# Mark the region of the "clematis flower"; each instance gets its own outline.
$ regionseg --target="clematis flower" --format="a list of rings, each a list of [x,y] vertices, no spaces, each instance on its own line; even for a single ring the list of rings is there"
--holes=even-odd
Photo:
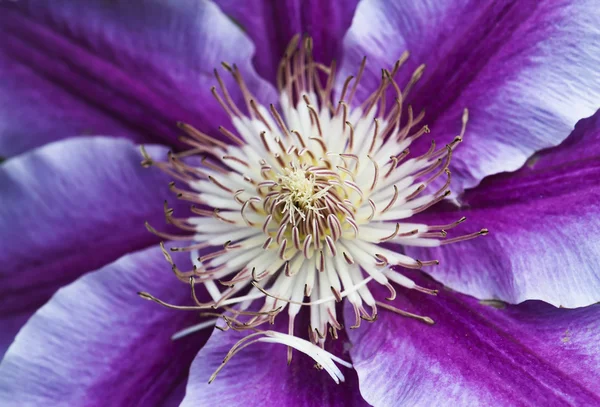
[[[2,195],[2,344],[10,347],[0,365],[0,399],[4,405],[123,405],[138,404],[229,405],[277,403],[296,405],[541,404],[598,404],[598,303],[597,185],[600,130],[597,113],[598,14],[591,2],[577,1],[553,4],[442,2],[430,6],[366,0],[299,5],[292,3],[207,1],[91,2],[22,1],[1,5],[0,70],[12,80],[0,83],[2,110],[0,154],[9,158],[0,168]],[[158,307],[134,295],[193,308],[232,300],[244,281],[251,290],[228,315],[228,331],[188,330],[199,322],[197,313]],[[182,199],[198,200],[193,217],[178,219],[188,206],[174,201],[165,213],[171,224],[191,230],[190,246],[164,246],[142,224],[159,225],[165,216],[160,207],[173,177]],[[262,214],[251,194],[234,186],[260,179],[272,202]],[[493,231],[488,237],[442,246],[448,228],[467,238],[485,225]],[[195,153],[211,153],[203,163],[182,152],[174,124],[180,122]],[[287,320],[271,311],[287,301],[288,313],[305,299],[312,311]],[[248,332],[234,332],[233,328],[274,321],[246,348]],[[316,270],[313,290],[306,292],[307,280],[297,281],[309,257]],[[350,330],[367,314],[362,304],[379,305],[378,320]],[[286,367],[286,348],[275,341],[312,356],[327,372],[314,369],[312,359],[297,354]],[[442,202],[447,168],[451,171],[455,202]],[[184,282],[207,286],[207,295],[185,286],[170,271],[164,253]],[[137,142],[146,145],[144,163],[166,171],[140,168]],[[232,348],[234,354],[212,384],[206,383]],[[282,232],[249,242],[248,230]],[[287,44],[298,33],[312,36],[287,50]],[[216,284],[221,277],[235,280],[231,289]],[[223,62],[232,75],[212,73]],[[469,217],[469,230],[460,233],[462,216]],[[414,269],[423,268],[448,289]],[[313,344],[301,339],[310,325]],[[325,339],[326,322],[337,340]],[[267,267],[284,273],[267,279]],[[452,143],[456,135],[464,133],[465,144]],[[163,239],[179,232],[159,229]],[[430,150],[429,128],[438,144]],[[402,310],[422,319],[400,318]],[[439,267],[419,260],[440,259]],[[345,298],[343,310],[334,303]]]

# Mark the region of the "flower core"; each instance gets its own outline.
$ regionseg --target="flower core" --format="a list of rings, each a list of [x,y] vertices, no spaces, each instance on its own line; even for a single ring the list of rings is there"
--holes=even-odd
[[[144,152],[144,165],[155,165],[173,176],[179,183],[171,186],[180,198],[192,202],[192,217],[174,218],[172,210],[165,207],[167,221],[193,234],[181,236],[166,235],[147,225],[151,231],[169,240],[190,240],[192,244],[169,251],[190,251],[195,267],[189,271],[181,271],[174,265],[168,249],[163,251],[179,279],[191,285],[195,306],[184,307],[167,304],[144,292],[142,296],[173,308],[223,311],[217,315],[227,322],[223,329],[254,330],[287,310],[289,335],[294,335],[294,321],[303,306],[310,309],[309,340],[323,348],[327,333],[334,339],[341,328],[335,304],[347,298],[355,311],[355,328],[364,320],[375,321],[379,305],[386,309],[433,324],[431,319],[399,310],[374,298],[369,289],[371,283],[383,284],[389,291],[388,301],[396,297],[394,284],[432,294],[436,292],[419,286],[398,271],[402,268],[418,269],[439,264],[436,260],[423,261],[401,254],[403,245],[436,246],[468,239],[487,233],[487,230],[447,239],[447,231],[464,222],[464,217],[448,225],[426,225],[405,220],[442,200],[449,194],[450,172],[448,168],[454,149],[462,139],[468,117],[465,109],[459,134],[452,143],[438,148],[434,142],[425,154],[409,158],[409,145],[428,131],[423,112],[416,114],[404,102],[411,89],[422,75],[425,66],[420,66],[402,88],[394,78],[408,56],[405,52],[390,70],[384,69],[378,88],[363,101],[354,100],[367,61],[363,59],[355,77],[346,78],[339,95],[333,95],[336,70],[312,60],[312,39],[296,37],[289,46],[279,67],[278,82],[280,97],[278,105],[262,106],[250,92],[236,66],[222,65],[234,77],[246,106],[237,106],[217,70],[213,95],[230,116],[235,132],[221,127],[221,132],[227,142],[203,133],[185,124],[179,124],[188,136],[181,139],[193,149],[183,153],[170,153],[168,162],[156,162]],[[195,296],[195,284],[204,284],[213,300],[202,304]],[[200,165],[189,161],[195,153],[205,157]]]

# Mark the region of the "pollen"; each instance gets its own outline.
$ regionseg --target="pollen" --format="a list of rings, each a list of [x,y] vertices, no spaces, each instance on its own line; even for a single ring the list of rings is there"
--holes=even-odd
[[[321,188],[317,185],[315,176],[303,170],[296,169],[292,170],[286,169],[287,175],[282,175],[279,179],[278,185],[280,189],[281,193],[276,199],[284,203],[283,213],[288,212],[296,212],[302,219],[306,219],[307,212],[319,212],[318,202],[327,192],[330,187]]]
[[[450,193],[450,162],[454,151],[463,139],[469,115],[465,109],[454,141],[441,147],[432,142],[427,152],[412,157],[409,146],[429,131],[423,112],[416,112],[404,103],[426,68],[420,65],[403,88],[394,79],[409,55],[404,53],[391,68],[382,70],[380,85],[362,100],[355,100],[367,60],[363,59],[355,75],[345,78],[336,99],[333,89],[336,82],[336,66],[325,66],[312,59],[312,39],[296,37],[289,45],[280,64],[277,79],[280,99],[264,106],[251,93],[237,67],[224,63],[222,68],[233,77],[245,101],[241,107],[234,102],[217,69],[212,94],[231,119],[232,130],[220,127],[220,136],[206,134],[186,124],[178,124],[186,136],[181,138],[191,149],[180,153],[170,153],[167,162],[156,161],[143,150],[143,165],[157,167],[175,178],[171,188],[178,198],[191,202],[190,214],[178,217],[165,205],[166,220],[187,233],[179,235],[166,234],[146,225],[150,231],[165,239],[189,243],[163,251],[178,279],[190,286],[196,305],[183,307],[164,302],[145,292],[140,296],[175,309],[200,310],[221,318],[225,329],[252,331],[250,336],[268,332],[260,329],[287,314],[288,334],[265,334],[268,340],[283,343],[291,349],[300,349],[326,364],[332,361],[311,346],[323,348],[328,337],[335,340],[340,329],[337,302],[348,301],[355,315],[354,329],[364,321],[375,322],[379,308],[432,325],[433,319],[395,308],[388,302],[395,298],[397,286],[435,296],[436,292],[420,286],[401,273],[403,269],[420,269],[438,265],[439,261],[414,259],[403,254],[402,246],[437,246],[464,241],[487,234],[487,230],[450,236],[465,219],[442,225],[417,224],[409,219],[445,199]],[[293,338],[296,317],[302,309],[307,309],[310,347]],[[195,268],[181,271],[172,261],[171,251],[190,252]],[[386,287],[390,295],[376,300],[369,290],[375,283]],[[212,300],[200,303],[195,292],[196,285],[204,285]],[[200,166],[187,159],[195,154],[204,157]]]

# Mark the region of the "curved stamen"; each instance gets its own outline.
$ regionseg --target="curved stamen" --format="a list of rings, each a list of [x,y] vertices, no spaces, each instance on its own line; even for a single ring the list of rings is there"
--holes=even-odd
[[[169,186],[178,198],[194,203],[188,217],[176,216],[166,204],[163,209],[168,224],[191,233],[183,235],[159,232],[147,223],[148,230],[164,239],[190,242],[168,250],[161,244],[163,255],[180,281],[189,284],[194,307],[169,304],[141,291],[140,296],[169,308],[198,311],[221,319],[218,330],[255,331],[233,346],[224,363],[247,346],[260,341],[278,341],[288,346],[288,361],[297,338],[260,333],[258,326],[275,321],[287,307],[289,333],[294,334],[294,319],[302,307],[310,306],[309,339],[323,348],[327,333],[334,339],[342,328],[337,318],[335,303],[348,300],[354,309],[357,328],[363,320],[376,321],[378,307],[432,324],[431,318],[418,316],[375,300],[367,283],[374,281],[388,288],[388,301],[396,299],[396,285],[434,296],[438,291],[420,287],[393,267],[417,269],[438,264],[437,260],[421,261],[384,247],[388,244],[435,246],[461,242],[487,234],[487,229],[447,239],[447,231],[464,222],[464,218],[444,226],[402,222],[448,197],[451,179],[449,168],[454,150],[464,137],[469,112],[464,109],[460,134],[448,145],[437,149],[434,141],[424,155],[408,159],[410,143],[430,132],[423,111],[415,112],[405,101],[423,74],[425,66],[419,65],[403,88],[395,78],[409,54],[405,52],[390,69],[383,69],[379,84],[364,100],[354,101],[367,62],[364,57],[354,76],[345,77],[338,101],[332,98],[336,69],[314,61],[312,38],[295,36],[287,48],[275,76],[281,99],[264,105],[253,95],[236,65],[222,64],[237,86],[244,102],[237,105],[217,69],[212,94],[231,119],[232,129],[219,126],[219,137],[204,133],[183,122],[177,124],[185,134],[181,140],[193,149],[180,153],[168,153],[166,161],[154,161],[142,147],[143,167],[155,166],[179,182]],[[180,271],[169,252],[189,252],[195,267],[190,271]],[[197,284],[203,284],[213,301],[200,303],[196,290]],[[333,373],[330,360],[323,367]],[[209,311],[220,308],[222,313]]]

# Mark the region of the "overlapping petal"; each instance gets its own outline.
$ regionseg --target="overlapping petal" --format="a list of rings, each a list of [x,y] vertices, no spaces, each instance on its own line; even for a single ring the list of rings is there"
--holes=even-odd
[[[600,330],[597,323],[600,313],[600,305],[574,310],[559,309],[547,304],[535,302],[497,308],[482,304],[470,297],[442,289],[438,296],[428,296],[412,291],[403,291],[393,303],[397,307],[433,318],[436,324],[429,325],[382,310],[377,321],[348,332],[353,345],[350,352],[359,377],[361,395],[374,406],[489,405],[513,406],[522,405],[597,405],[600,401],[600,371]],[[421,279],[422,283],[432,288],[439,285]]]
[[[22,326],[23,326],[34,311],[31,309],[27,309],[29,310],[6,313],[0,317],[0,323],[1,327],[0,332],[0,360],[1,360],[5,352],[13,341],[16,334]]]
[[[170,338],[176,331],[197,320],[194,313],[166,309],[137,297],[136,291],[146,290],[166,301],[178,303],[190,302],[189,291],[185,286],[176,282],[158,246],[124,256],[115,262],[83,277],[61,290],[33,316],[19,334],[0,365],[0,404],[5,406],[22,405],[90,406],[161,405],[163,399],[173,403],[169,396],[186,376],[191,361],[210,331],[173,342]]]
[[[351,23],[357,5],[359,0],[284,0],[280,1],[260,0],[215,0],[222,10],[239,24],[256,45],[257,52],[253,59],[254,63],[259,74],[274,82],[278,65],[290,40],[297,34],[309,34],[313,39],[315,60],[328,65],[334,59],[339,59],[342,54],[342,39]]]
[[[417,111],[426,110],[426,122],[431,125],[434,138],[440,143],[446,143],[458,133],[463,108],[469,108],[470,114],[465,146],[456,152],[452,166],[456,190],[477,185],[484,176],[501,172],[516,170],[537,150],[560,144],[569,134],[578,120],[592,115],[599,106],[600,90],[597,67],[600,63],[600,13],[594,0],[559,1],[555,2],[483,1],[468,0],[423,2],[399,2],[391,0],[365,0],[360,5],[344,43],[345,49],[341,80],[355,73],[363,55],[368,55],[368,68],[363,76],[358,94],[364,96],[379,84],[381,67],[390,67],[405,49],[412,53],[397,79],[403,87],[418,65],[426,64],[425,73],[404,103],[412,104]]]
[[[313,360],[295,350],[291,365],[287,365],[286,347],[280,344],[264,343],[255,343],[236,354],[227,364],[212,383],[208,384],[209,377],[218,368],[233,345],[248,333],[224,332],[215,330],[192,364],[186,395],[182,406],[204,406],[225,405],[230,406],[269,405],[294,406],[367,406],[359,392],[356,374],[353,370],[341,367],[346,381],[337,385],[325,371],[315,369]],[[343,332],[339,339],[330,344],[332,353],[348,360],[347,349],[350,345]],[[287,325],[280,316],[275,326],[266,328],[282,332],[287,331]]]
[[[8,345],[23,322],[61,286],[69,283],[84,273],[105,265],[126,253],[146,247],[157,242],[157,238],[145,229],[144,222],[148,221],[157,226],[164,224],[163,201],[171,195],[168,189],[169,178],[156,169],[144,169],[140,164],[142,158],[138,147],[127,141],[101,137],[72,139],[52,143],[9,160],[0,166],[0,240],[2,244],[0,255],[0,317],[2,321],[2,345]],[[166,156],[166,147],[147,147],[156,158]]]
[[[249,88],[259,99],[272,92],[272,86],[257,77],[250,63],[255,46],[212,2],[205,0],[153,0],[142,2],[97,0],[82,2],[47,0],[21,0],[0,2],[0,74],[3,79],[0,84],[0,156],[10,156],[57,139],[85,134],[108,134],[140,141],[158,140],[174,142],[177,134],[176,121],[186,121],[205,131],[215,131],[219,125],[228,125],[229,119],[212,96],[209,88],[216,84],[212,70],[223,62],[235,63],[243,73]],[[240,93],[232,92],[232,99],[240,100]],[[226,83],[234,83],[227,74]]]
[[[441,265],[429,270],[435,278],[452,288],[479,298],[495,298],[514,303],[532,299],[539,299],[555,305],[571,308],[589,305],[600,301],[600,184],[600,113],[580,122],[571,136],[560,146],[541,153],[530,160],[529,164],[515,173],[498,175],[485,180],[479,187],[466,192],[460,200],[462,204],[460,208],[450,205],[436,207],[422,215],[422,220],[441,223],[466,216],[469,229],[488,227],[490,235],[467,242],[430,249],[406,247],[408,253],[419,258],[430,257],[440,259]]]

